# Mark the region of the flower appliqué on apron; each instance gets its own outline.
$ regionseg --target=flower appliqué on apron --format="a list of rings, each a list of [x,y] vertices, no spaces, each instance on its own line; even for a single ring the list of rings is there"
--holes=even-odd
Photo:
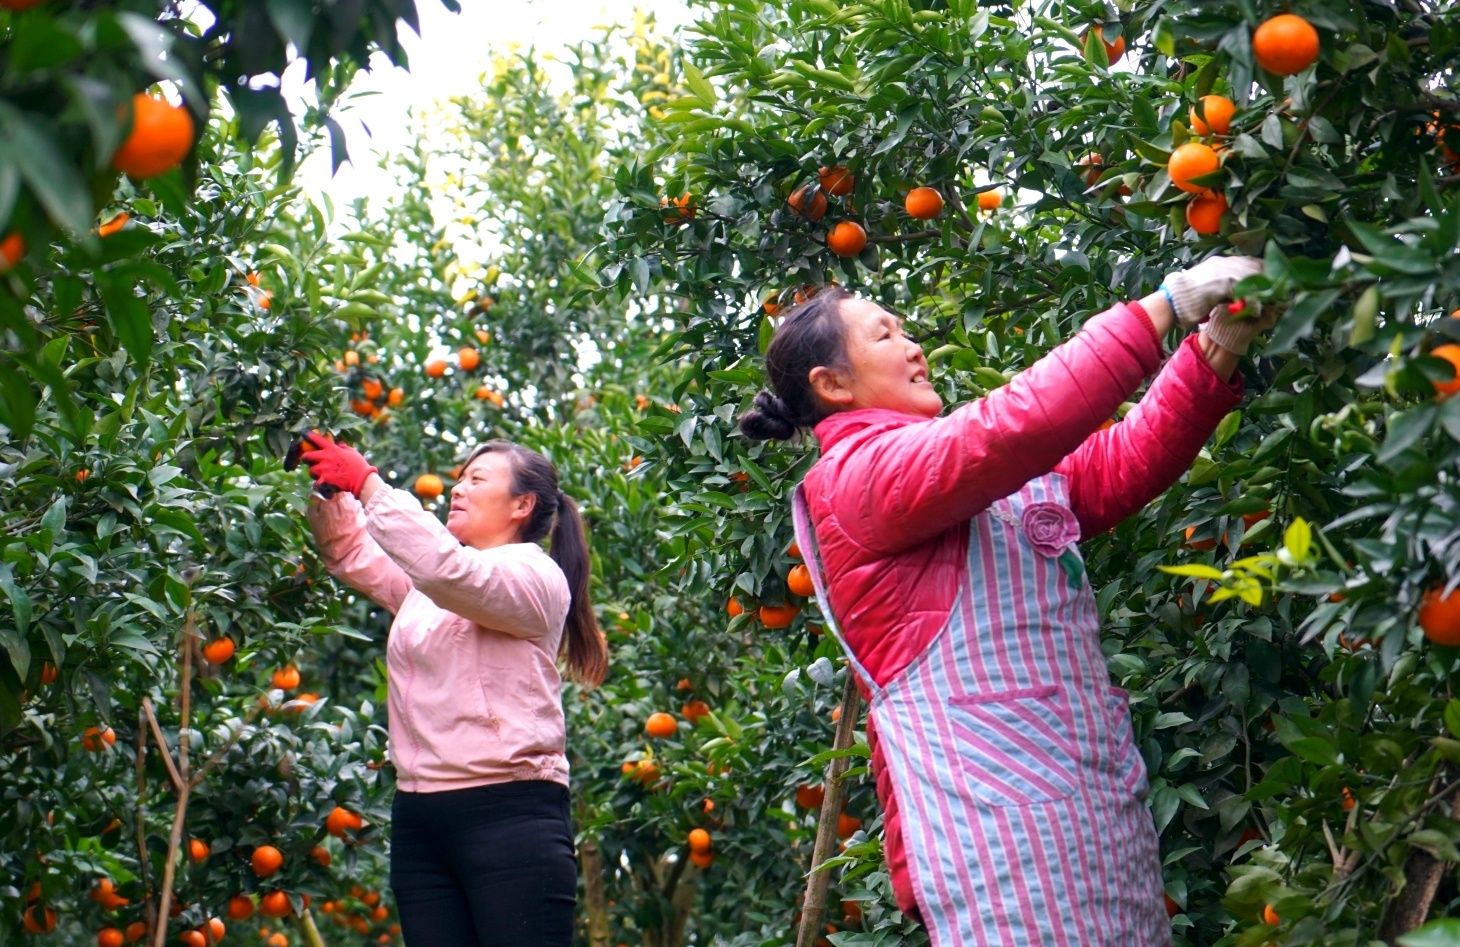
[[[1062,504],[1044,501],[1026,504],[1020,517],[996,504],[990,508],[990,513],[1002,521],[1017,528],[1034,551],[1046,558],[1056,560],[1065,574],[1071,590],[1081,588],[1084,571],[1083,564],[1075,548],[1080,535],[1079,523],[1074,513]]]

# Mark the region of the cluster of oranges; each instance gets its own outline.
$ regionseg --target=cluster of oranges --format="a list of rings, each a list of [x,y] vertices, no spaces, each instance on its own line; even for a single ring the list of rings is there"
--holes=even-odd
[[[762,604],[757,608],[756,616],[763,625],[770,629],[782,629],[790,626],[801,611],[801,606],[793,601],[780,605]],[[809,568],[803,563],[798,563],[789,570],[787,577],[787,589],[793,596],[808,598],[815,594]],[[732,619],[745,613],[745,607],[736,596],[732,595],[727,604],[727,613]],[[794,539],[785,552],[789,557],[797,559],[803,558],[798,544]]]

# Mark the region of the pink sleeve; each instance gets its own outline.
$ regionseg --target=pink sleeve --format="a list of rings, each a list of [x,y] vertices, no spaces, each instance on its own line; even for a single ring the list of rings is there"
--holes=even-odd
[[[850,538],[874,552],[894,555],[967,520],[1033,479],[1047,473],[1076,448],[1159,366],[1163,351],[1145,311],[1119,304],[1089,321],[1081,331],[999,389],[940,418],[924,423],[902,425],[864,440],[846,455],[838,475],[840,519]]]
[[[434,515],[424,510],[410,493],[387,487],[374,494],[366,506],[369,533],[408,576],[414,587],[440,607],[486,628],[520,638],[542,638],[559,634],[564,626],[571,601],[566,579],[558,565],[539,548],[524,543],[479,550],[461,544]]]
[[[329,573],[392,613],[396,613],[412,587],[411,581],[404,571],[389,558],[367,532],[364,512],[354,495],[343,492],[328,500],[312,497],[307,508],[307,515],[322,562]]]
[[[1071,506],[1082,526],[1082,539],[1098,534],[1136,512],[1178,480],[1189,467],[1222,418],[1239,404],[1244,390],[1240,373],[1227,382],[1218,378],[1200,351],[1196,334],[1189,336],[1154,380],[1146,394],[1120,422],[1094,434],[1055,468],[1070,481]]]

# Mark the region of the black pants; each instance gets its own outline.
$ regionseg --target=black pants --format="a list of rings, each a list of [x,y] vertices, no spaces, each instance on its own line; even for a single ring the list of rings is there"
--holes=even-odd
[[[397,792],[393,806],[390,876],[407,947],[539,947],[545,945],[571,946],[577,882],[567,788],[547,781],[524,781],[466,789],[427,793]]]

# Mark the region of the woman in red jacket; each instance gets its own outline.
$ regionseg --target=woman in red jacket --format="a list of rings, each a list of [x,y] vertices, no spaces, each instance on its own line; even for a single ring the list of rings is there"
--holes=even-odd
[[[891,312],[841,290],[827,290],[786,316],[765,356],[773,394],[762,392],[739,424],[749,438],[786,438],[812,427],[822,452],[796,495],[797,529],[833,632],[839,631],[870,704],[868,735],[886,830],[885,847],[899,906],[923,919],[936,947],[972,945],[1163,945],[1170,942],[1154,823],[1145,805],[1146,779],[1123,690],[1112,687],[1100,645],[1097,609],[1076,544],[1134,513],[1181,477],[1217,424],[1242,398],[1236,360],[1270,323],[1224,307],[1236,282],[1260,269],[1254,259],[1218,258],[1169,276],[1159,292],[1091,318],[1078,334],[999,389],[944,416],[923,353]],[[1201,327],[1166,362],[1161,339],[1176,324]],[[1149,391],[1120,423],[1100,428],[1157,368]]]

